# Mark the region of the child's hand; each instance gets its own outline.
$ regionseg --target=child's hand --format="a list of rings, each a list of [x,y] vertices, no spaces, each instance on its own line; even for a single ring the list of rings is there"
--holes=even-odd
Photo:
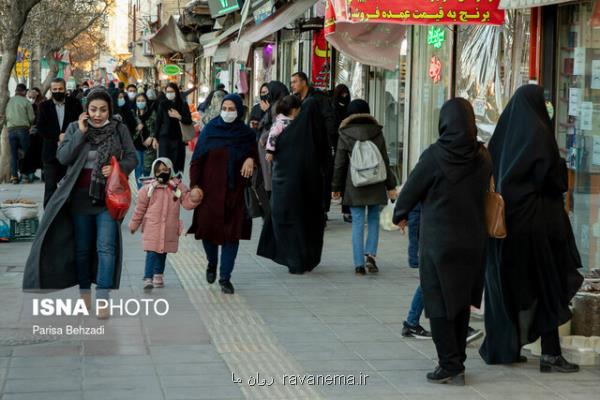
[[[191,190],[190,197],[193,203],[201,203],[203,199],[203,191],[199,188],[195,188]]]
[[[271,162],[273,161],[273,155],[269,153],[265,156],[266,161]]]

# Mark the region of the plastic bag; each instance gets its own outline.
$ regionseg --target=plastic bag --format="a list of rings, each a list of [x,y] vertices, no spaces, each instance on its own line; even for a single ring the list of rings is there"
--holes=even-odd
[[[38,203],[23,201],[25,202],[21,202],[21,198],[13,201],[7,201],[1,204],[0,208],[5,216],[11,220],[18,222],[22,222],[23,220],[37,218],[38,216],[39,207]]]
[[[383,230],[388,231],[395,231],[400,229],[398,226],[394,225],[393,220],[394,205],[391,200],[388,200],[388,204],[384,208],[380,214],[380,225]]]
[[[110,162],[113,168],[111,173],[107,179],[106,188],[106,197],[105,201],[109,212],[113,219],[120,221],[125,217],[130,206],[131,200],[131,191],[128,178],[121,170],[116,158],[113,156]]]
[[[10,228],[9,224],[5,221],[4,220],[0,220],[0,242],[6,242],[10,240]]]

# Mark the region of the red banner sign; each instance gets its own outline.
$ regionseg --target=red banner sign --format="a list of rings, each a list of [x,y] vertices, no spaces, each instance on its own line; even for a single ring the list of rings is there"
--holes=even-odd
[[[330,62],[331,52],[330,44],[326,40],[324,30],[320,30],[313,34],[312,53],[312,74],[313,86],[322,89],[329,89],[329,85],[331,61]]]
[[[497,8],[500,0],[330,0],[335,18],[326,18],[325,24],[326,28],[338,22],[343,21],[352,23],[363,22],[420,25],[439,24],[491,24],[500,25],[504,23],[504,11]]]

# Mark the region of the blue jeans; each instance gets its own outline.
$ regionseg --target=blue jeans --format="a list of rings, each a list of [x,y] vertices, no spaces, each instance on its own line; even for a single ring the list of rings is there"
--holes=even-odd
[[[419,204],[408,214],[408,222],[409,244],[408,251],[409,265],[412,269],[418,267],[419,263],[419,237],[420,223],[421,205]]]
[[[379,236],[379,225],[380,205],[369,205],[371,206],[350,207],[352,218],[352,233],[353,255],[354,263],[355,267],[364,266],[365,255],[376,256]],[[368,227],[368,231],[366,245],[364,239],[365,209],[368,209],[367,223]]]
[[[20,148],[25,154],[30,146],[30,140],[31,142],[29,131],[28,129],[17,129],[9,131],[9,141],[11,153],[11,162],[10,166],[11,170],[11,177],[18,177],[18,168],[19,154],[18,152]]]
[[[416,326],[420,324],[420,318],[422,314],[424,307],[422,296],[422,290],[419,284],[416,289],[414,294],[406,321],[410,326]]]
[[[219,282],[229,281],[231,277],[239,247],[239,240],[234,242],[228,242],[221,246],[221,260]],[[214,265],[218,265],[218,255],[219,245],[213,243],[207,240],[203,240],[203,244],[209,264]]]
[[[96,297],[107,299],[109,290],[114,284],[114,279],[117,245],[118,224],[110,215],[107,209],[96,215],[74,215],[75,253],[75,257],[78,273],[80,290],[90,290],[92,279],[91,275],[92,267],[92,263],[94,259],[92,251],[96,251],[98,259],[98,267],[96,279],[96,284],[97,290]]]
[[[152,279],[154,274],[163,274],[165,269],[167,253],[160,253],[149,251],[146,254],[145,270],[144,277],[146,280],[147,278]]]
[[[139,190],[142,186],[140,179],[143,175],[144,169],[144,150],[136,150],[137,161],[137,165],[135,169],[135,173],[136,183]]]

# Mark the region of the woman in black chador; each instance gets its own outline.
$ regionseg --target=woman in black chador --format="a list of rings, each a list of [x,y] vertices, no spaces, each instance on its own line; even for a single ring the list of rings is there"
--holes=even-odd
[[[312,270],[320,263],[322,252],[325,223],[323,203],[324,177],[328,157],[329,147],[324,125],[320,121],[319,105],[316,100],[310,99],[303,102],[300,113],[279,137],[273,163],[271,206],[272,212],[271,217],[266,219],[261,235],[257,254],[270,259],[289,268],[291,274],[300,274]]]
[[[487,235],[484,220],[484,200],[491,173],[491,163],[488,154],[483,145],[477,142],[474,111],[469,102],[459,97],[446,102],[441,109],[439,124],[439,139],[424,152],[404,186],[396,202],[393,221],[405,228],[409,212],[421,202],[420,254],[419,258],[420,278],[425,310],[430,324],[439,359],[439,365],[434,372],[427,374],[428,381],[434,383],[450,383],[463,386],[466,355],[466,343],[471,305],[479,307],[482,297]]]
[[[489,146],[493,162],[493,172],[496,182],[496,190],[502,194],[506,207],[507,238],[501,240],[491,239],[488,246],[485,301],[485,316],[486,338],[480,350],[481,357],[489,364],[501,364],[527,361],[519,355],[521,347],[541,337],[542,352],[540,371],[577,372],[578,366],[567,362],[561,355],[558,327],[571,318],[568,304],[582,283],[582,277],[576,270],[581,267],[581,260],[575,244],[570,222],[564,208],[563,195],[567,190],[567,164],[560,156],[545,103],[542,86],[526,85],[517,90],[501,116]]]

